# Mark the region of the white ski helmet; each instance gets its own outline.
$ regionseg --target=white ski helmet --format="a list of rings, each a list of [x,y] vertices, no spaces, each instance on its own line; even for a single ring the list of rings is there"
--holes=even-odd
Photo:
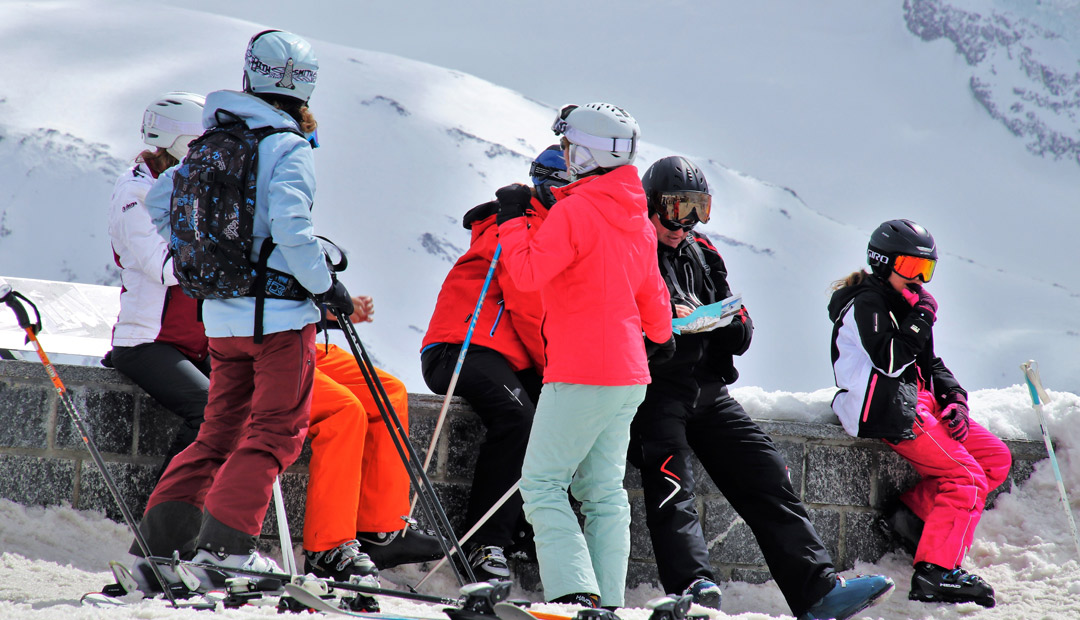
[[[298,35],[278,30],[266,30],[255,35],[250,41],[246,50],[243,88],[245,92],[276,94],[295,98],[306,103],[314,90],[317,78],[318,62],[309,43]]]
[[[623,109],[607,103],[590,103],[583,106],[567,105],[561,108],[552,128],[555,134],[564,137],[568,171],[576,178],[600,168],[612,168],[633,163],[635,158],[640,131],[636,120]]]
[[[176,160],[182,160],[187,153],[189,143],[203,133],[202,116],[205,99],[202,95],[184,92],[168,92],[150,104],[144,112],[141,131],[143,140],[146,145],[165,148]]]

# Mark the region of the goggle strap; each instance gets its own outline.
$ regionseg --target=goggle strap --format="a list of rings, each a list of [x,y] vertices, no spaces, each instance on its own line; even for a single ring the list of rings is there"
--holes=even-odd
[[[567,138],[570,143],[592,149],[599,149],[604,151],[617,152],[632,152],[634,148],[634,138],[606,138],[592,135],[570,126],[563,121],[561,122],[564,126],[561,133]]]
[[[184,122],[175,120],[150,111],[146,111],[150,118],[148,124],[150,128],[179,135],[200,135],[203,131],[203,127],[201,123]]]

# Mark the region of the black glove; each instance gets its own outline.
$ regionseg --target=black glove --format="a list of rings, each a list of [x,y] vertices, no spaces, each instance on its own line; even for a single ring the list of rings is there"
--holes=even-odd
[[[936,320],[936,313],[938,309],[937,303],[933,296],[922,286],[913,286],[908,289],[912,291],[919,297],[912,303],[913,311],[921,313],[924,319],[932,326]],[[910,297],[906,294],[905,297]]]
[[[316,302],[327,305],[330,309],[341,313],[346,318],[352,315],[354,311],[354,307],[352,299],[348,291],[341,281],[335,278],[330,288],[325,292],[316,297]]]
[[[676,345],[674,335],[672,335],[665,343],[655,343],[647,337],[644,339],[647,358],[650,364],[659,364],[670,360],[674,356],[676,349]]]
[[[742,307],[733,318],[730,324],[716,331],[721,339],[720,345],[725,351],[735,355],[742,355],[747,351],[750,345],[753,333],[753,323],[746,309]]]
[[[946,406],[941,417],[942,422],[946,422],[948,426],[950,436],[955,440],[959,442],[964,442],[967,437],[970,423],[969,418],[969,409],[967,404],[966,397],[962,392],[952,392],[946,398]]]
[[[919,349],[923,347],[930,336],[931,329],[936,320],[937,302],[930,293],[926,291],[925,287],[913,286],[904,290],[902,294],[907,301],[912,304],[912,309],[901,326],[901,333],[910,339],[913,345]]]
[[[532,190],[527,186],[520,184],[512,184],[496,190],[496,196],[499,206],[496,222],[498,226],[512,219],[524,216],[527,209],[531,206]]]

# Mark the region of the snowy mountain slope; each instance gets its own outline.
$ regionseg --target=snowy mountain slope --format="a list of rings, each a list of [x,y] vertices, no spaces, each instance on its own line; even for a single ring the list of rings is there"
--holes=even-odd
[[[319,86],[312,101],[323,146],[315,153],[319,186],[314,214],[317,229],[351,252],[351,269],[343,276],[351,291],[376,297],[376,322],[360,329],[375,361],[401,376],[413,391],[425,391],[416,354],[443,276],[469,241],[459,219],[468,208],[491,197],[498,186],[526,179],[528,161],[554,138],[548,130],[553,113],[549,106],[472,76],[386,54],[312,40],[321,63]],[[141,148],[137,127],[145,105],[164,90],[200,91],[239,86],[244,45],[263,25],[165,6],[116,2],[0,3],[0,51],[26,69],[29,81],[0,81],[0,198],[0,275],[115,283],[105,229],[108,198],[115,176]],[[828,360],[829,325],[825,313],[829,283],[862,266],[867,231],[865,220],[849,225],[826,204],[806,204],[795,192],[699,157],[716,195],[716,218],[702,229],[718,244],[730,268],[732,286],[743,294],[757,326],[754,345],[739,363],[743,384],[786,390],[812,390],[833,385]],[[1047,275],[1007,261],[991,247],[976,252],[961,242],[966,232],[949,213],[934,227],[944,257],[933,286],[942,306],[938,350],[970,389],[1012,385],[1020,379],[1015,364],[1032,356],[1042,361],[1047,385],[1057,389],[1080,390],[1080,378],[1069,372],[1079,340],[1075,325],[1080,287],[1058,283],[1063,267]],[[141,60],[133,50],[154,49],[157,39],[146,23],[168,22],[179,52]],[[999,235],[1018,226],[1012,213],[979,225],[979,233]],[[642,146],[640,169],[671,151],[647,142]],[[891,217],[917,216],[893,207],[872,216],[875,223]],[[1041,253],[1046,247],[1031,241],[1015,251]],[[861,179],[837,177],[837,182],[860,184]]]
[[[1028,3],[1026,7],[1011,2],[1016,12],[974,6],[969,10],[960,7],[971,6],[970,2],[951,3],[946,0],[905,0],[905,19],[909,30],[927,42],[944,38],[953,43],[972,70],[970,81],[971,92],[993,118],[1001,122],[1015,135],[1024,139],[1027,149],[1034,154],[1074,160],[1080,165],[1080,72],[1076,62],[1077,46],[1062,36],[1063,25],[1060,13],[1045,29],[1034,22],[1040,15],[1025,16],[1038,9],[1046,10],[1042,2]],[[1063,2],[1061,10],[1076,13],[1079,5],[1074,2]]]

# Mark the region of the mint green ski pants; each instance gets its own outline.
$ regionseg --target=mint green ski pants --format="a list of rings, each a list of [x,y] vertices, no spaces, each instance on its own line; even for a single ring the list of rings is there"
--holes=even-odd
[[[526,517],[533,527],[541,580],[546,601],[577,592],[599,594],[603,606],[623,606],[630,545],[630,509],[623,483],[631,422],[646,393],[646,385],[618,386],[600,386],[549,382],[542,387],[523,464],[520,487]],[[585,519],[583,532],[569,502],[567,488],[581,503],[581,512]]]

